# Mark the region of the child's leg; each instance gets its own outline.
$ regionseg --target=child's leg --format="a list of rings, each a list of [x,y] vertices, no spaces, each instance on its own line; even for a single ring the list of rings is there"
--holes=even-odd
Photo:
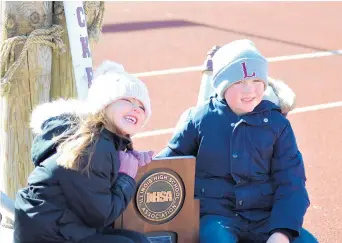
[[[298,237],[291,243],[318,243],[318,240],[309,232],[303,228],[302,229],[300,233],[300,237]]]
[[[200,223],[200,243],[237,243],[238,241],[238,236],[239,232],[237,228],[235,228],[233,223],[231,219],[222,216],[214,215],[206,215],[201,218]]]

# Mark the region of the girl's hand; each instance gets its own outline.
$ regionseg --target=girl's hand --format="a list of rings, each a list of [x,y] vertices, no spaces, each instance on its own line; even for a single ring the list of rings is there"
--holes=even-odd
[[[147,165],[152,161],[152,157],[154,153],[153,151],[144,152],[140,152],[135,150],[129,152],[131,153],[137,158],[139,166],[140,167]]]
[[[136,176],[138,169],[139,165],[138,160],[132,153],[128,153],[121,151],[119,151],[118,154],[120,162],[120,167],[119,172],[124,173],[128,175],[134,179]]]

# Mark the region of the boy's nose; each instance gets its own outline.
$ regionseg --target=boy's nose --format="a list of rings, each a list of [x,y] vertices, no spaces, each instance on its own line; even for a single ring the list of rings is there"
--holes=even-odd
[[[243,86],[243,91],[246,92],[250,92],[252,87],[252,86],[247,83],[246,82]]]

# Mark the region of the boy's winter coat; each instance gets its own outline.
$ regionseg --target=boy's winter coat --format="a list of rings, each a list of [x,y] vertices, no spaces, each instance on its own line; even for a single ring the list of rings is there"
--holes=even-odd
[[[33,141],[32,152],[32,159],[36,167],[29,177],[27,186],[19,191],[15,203],[15,230],[14,237],[16,243],[43,242],[76,242],[101,230],[113,223],[116,219],[125,209],[133,197],[135,189],[135,180],[124,174],[118,174],[120,163],[118,156],[118,150],[123,150],[127,148],[128,141],[122,139],[105,129],[101,132],[98,142],[91,146],[95,146],[91,159],[91,169],[89,174],[66,169],[57,165],[56,160],[58,156],[56,149],[57,143],[54,138],[68,129],[75,118],[80,115],[82,109],[77,102],[56,101],[52,103],[42,105],[34,111],[31,123],[34,131],[38,134]],[[81,163],[87,163],[89,156],[82,157]]]
[[[309,200],[305,185],[306,180],[302,155],[298,149],[295,136],[290,123],[281,112],[281,107],[285,114],[293,108],[295,96],[290,88],[283,83],[273,80],[272,86],[280,101],[280,107],[268,100],[264,100],[250,113],[238,117],[230,108],[224,100],[214,97],[202,105],[189,110],[187,117],[178,123],[172,138],[167,147],[159,153],[157,157],[192,155],[197,157],[195,189],[195,195],[200,201],[200,207],[201,215],[212,214],[226,216],[238,220],[245,219],[247,230],[253,225],[265,233],[269,233],[277,229],[289,229],[298,234],[302,226],[304,215],[309,205]]]

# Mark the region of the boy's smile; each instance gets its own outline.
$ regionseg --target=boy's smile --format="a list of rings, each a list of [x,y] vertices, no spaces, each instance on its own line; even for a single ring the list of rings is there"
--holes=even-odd
[[[262,81],[254,79],[250,79],[246,80],[240,81],[233,84],[226,90],[224,96],[229,106],[236,114],[241,115],[253,111],[256,106],[261,102],[263,95],[265,87],[264,83]]]

